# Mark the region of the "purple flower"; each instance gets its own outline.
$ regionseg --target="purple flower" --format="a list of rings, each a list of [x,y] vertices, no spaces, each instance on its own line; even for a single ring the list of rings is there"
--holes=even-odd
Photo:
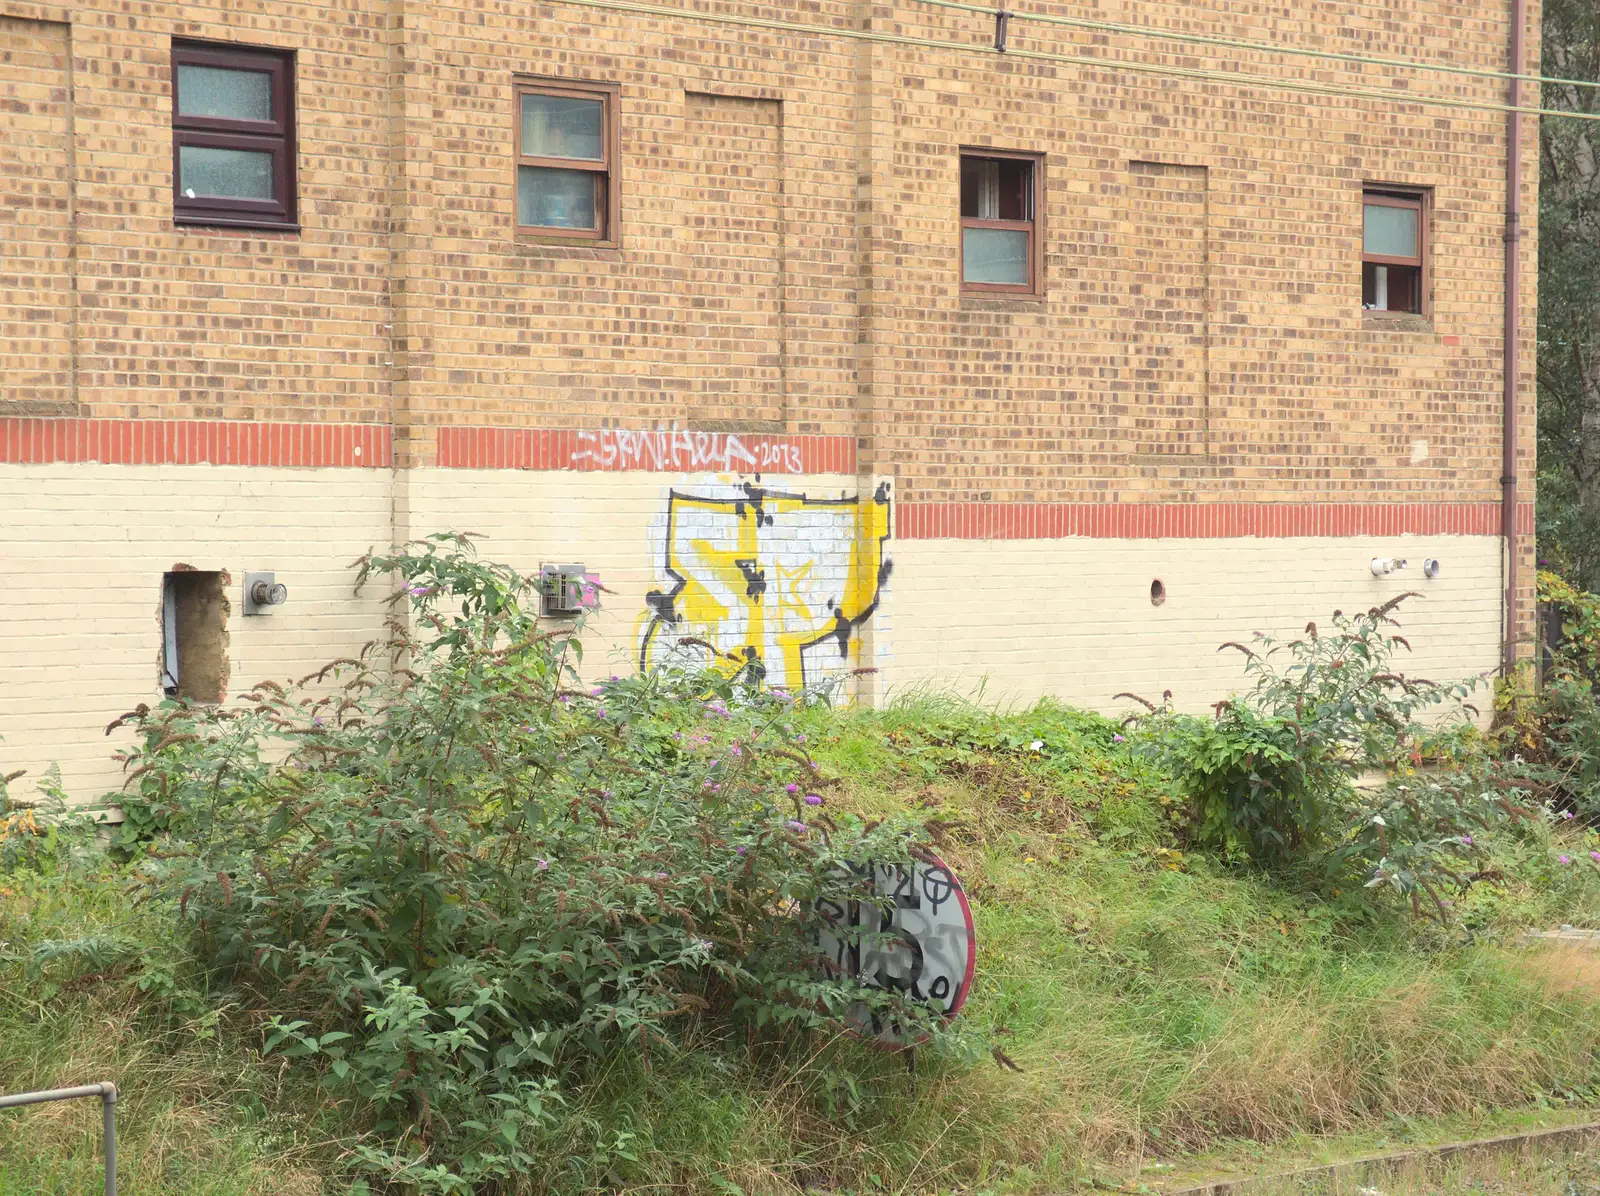
[[[788,829],[798,834],[804,834],[807,828],[805,824],[797,820],[788,820],[787,825]]]
[[[324,719],[320,716],[315,716],[312,720],[313,727],[322,727],[324,724]]]
[[[1572,820],[1574,817],[1574,812],[1569,810],[1563,812],[1562,816],[1563,820]]]
[[[590,692],[590,696],[595,697],[599,697],[603,693],[602,689],[598,687],[593,687]]]
[[[597,716],[601,719],[607,719],[607,713],[605,707],[601,707],[596,710]]]
[[[539,858],[534,861],[537,870],[541,871],[548,870],[549,866],[549,861],[543,858]]]
[[[570,705],[570,696],[563,694],[559,695],[559,700],[564,706]]]
[[[1473,838],[1470,834],[1462,836],[1462,841],[1464,845],[1471,846],[1474,842]]]
[[[1590,855],[1593,860],[1600,862],[1600,851],[1591,851]]]
[[[534,733],[534,727],[528,723],[524,723],[521,728],[525,732],[530,734]]]
[[[792,796],[798,792],[799,788],[796,783],[790,782],[785,785],[784,789],[786,793]]]
[[[601,796],[604,798],[611,798],[614,792],[609,789],[601,789]]]
[[[735,757],[742,757],[742,750],[737,744],[731,747],[731,754]]]
[[[808,806],[820,806],[823,802],[822,797],[816,794],[806,794],[802,801]]]
[[[1570,859],[1567,855],[1563,854],[1558,856],[1559,864],[1566,865],[1570,864]]]
[[[747,847],[740,844],[736,849],[738,856],[744,856],[747,854]]]
[[[796,736],[796,742],[801,743],[805,743],[807,740],[807,736],[804,734],[800,734]]]
[[[1121,743],[1125,742],[1125,737],[1120,734],[1115,734],[1113,737],[1113,743]]]
[[[413,585],[408,588],[408,593],[413,596],[424,596],[431,592],[429,587],[421,585]]]
[[[655,874],[655,879],[662,880],[668,879],[668,872],[660,871]]]
[[[714,758],[709,761],[709,767],[714,767],[718,766],[719,760]]]

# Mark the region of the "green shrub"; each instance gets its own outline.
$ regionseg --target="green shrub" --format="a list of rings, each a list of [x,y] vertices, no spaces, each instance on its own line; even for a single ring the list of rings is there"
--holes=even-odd
[[[575,633],[539,630],[534,583],[506,567],[479,562],[464,537],[442,536],[362,563],[360,576],[398,575],[390,637],[293,685],[258,684],[240,708],[168,704],[131,715],[143,745],[129,754],[123,849],[135,854],[146,883],[192,926],[197,952],[255,1006],[273,1010],[265,1048],[312,1067],[369,1106],[386,1146],[360,1148],[366,1167],[425,1191],[466,1191],[529,1171],[572,1081],[619,1049],[648,1058],[707,1021],[831,1028],[855,1001],[930,1034],[938,1029],[920,1008],[818,971],[803,912],[820,895],[859,900],[845,863],[907,860],[914,824],[903,818],[878,825],[828,817],[809,788],[815,772],[791,725],[792,703],[707,675],[655,674],[580,688],[573,666],[581,650]]]
[[[1222,646],[1243,653],[1252,688],[1242,696],[1217,703],[1215,719],[1205,720],[1160,711],[1144,722],[1156,753],[1194,803],[1194,837],[1203,845],[1269,866],[1281,866],[1341,835],[1354,780],[1365,772],[1391,764],[1410,748],[1421,732],[1415,717],[1425,709],[1465,697],[1471,686],[1408,678],[1391,667],[1396,649],[1410,644],[1390,629],[1399,626],[1392,614],[1404,596],[1352,617],[1335,611],[1331,635],[1308,623],[1304,637],[1284,644],[1258,632],[1253,648],[1233,642]]]
[[[1146,746],[1172,774],[1192,805],[1191,836],[1199,845],[1276,870],[1306,865],[1329,886],[1355,884],[1404,897],[1416,912],[1449,917],[1446,893],[1463,891],[1485,875],[1489,833],[1509,822],[1533,819],[1526,767],[1496,760],[1470,743],[1459,720],[1441,730],[1419,723],[1422,712],[1452,704],[1462,711],[1474,683],[1443,683],[1407,676],[1393,667],[1396,652],[1409,647],[1393,615],[1403,596],[1352,617],[1336,611],[1328,634],[1309,623],[1304,637],[1282,644],[1258,634],[1254,647],[1223,645],[1242,653],[1253,685],[1244,695],[1217,703],[1215,719],[1205,720],[1157,710],[1143,720]],[[1449,748],[1448,768],[1419,774],[1425,748],[1438,742]],[[1358,782],[1379,771],[1384,774],[1376,784]]]

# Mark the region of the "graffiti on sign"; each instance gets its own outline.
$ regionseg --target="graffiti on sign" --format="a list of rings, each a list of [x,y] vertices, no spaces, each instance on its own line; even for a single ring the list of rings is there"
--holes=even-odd
[[[869,882],[876,900],[818,900],[813,907],[819,918],[818,945],[827,967],[877,989],[900,991],[908,1000],[924,1004],[948,1020],[961,1010],[970,992],[976,961],[975,923],[964,892],[953,871],[936,856],[928,854],[906,866],[870,863],[852,868],[858,877]],[[882,1019],[862,1002],[852,1009],[845,1019],[856,1031],[889,1045],[903,1045],[909,1040],[903,1026]]]
[[[664,520],[654,528],[660,585],[647,593],[638,660],[643,670],[667,663],[709,666],[753,683],[794,689],[827,681],[862,666],[859,630],[875,613],[892,566],[886,551],[891,526],[889,484],[883,482],[870,497],[850,496],[828,499],[732,483],[688,492],[670,490]]]

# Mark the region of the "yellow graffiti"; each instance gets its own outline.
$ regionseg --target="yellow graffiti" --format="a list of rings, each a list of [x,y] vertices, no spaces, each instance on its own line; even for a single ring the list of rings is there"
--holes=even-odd
[[[746,486],[725,496],[671,492],[659,553],[663,587],[650,592],[640,624],[640,666],[647,669],[669,662],[705,664],[731,676],[793,688],[820,681],[861,664],[860,628],[874,613],[890,567],[885,550],[890,531],[890,503],[886,484],[874,495],[821,499]]]

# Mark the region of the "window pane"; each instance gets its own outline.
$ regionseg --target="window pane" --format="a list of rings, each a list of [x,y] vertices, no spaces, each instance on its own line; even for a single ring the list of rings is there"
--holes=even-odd
[[[967,228],[963,232],[963,277],[966,282],[1026,286],[1030,282],[1028,266],[1028,232],[1021,230]]]
[[[522,166],[518,168],[518,221],[519,225],[581,229],[597,229],[596,193],[595,176],[592,172]]]
[[[1033,218],[1033,163],[1024,160],[964,157],[961,162],[961,215],[966,218],[981,219],[1028,220]]]
[[[1367,203],[1364,207],[1364,254],[1409,257],[1418,257],[1419,211],[1413,208],[1401,208]]]
[[[183,145],[179,151],[180,178],[179,189],[187,197],[214,197],[270,200],[274,198],[272,153],[234,149]]]
[[[961,216],[965,218],[984,219],[998,219],[999,164],[996,160],[964,158],[961,163]]]
[[[178,69],[178,102],[180,115],[247,120],[269,121],[273,119],[271,104],[271,75],[263,72],[181,64]]]
[[[532,157],[561,157],[603,161],[603,101],[532,94],[522,94],[522,131],[521,154]]]

